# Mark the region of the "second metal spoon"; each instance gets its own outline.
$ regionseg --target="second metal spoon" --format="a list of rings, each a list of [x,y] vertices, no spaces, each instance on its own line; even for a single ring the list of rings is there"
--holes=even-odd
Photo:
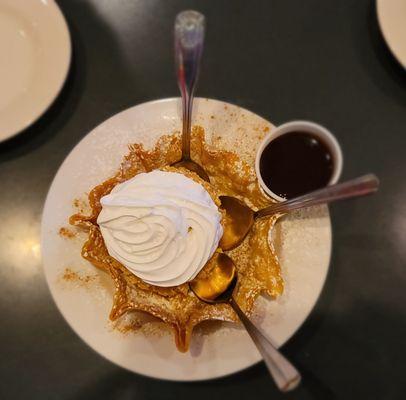
[[[226,212],[226,223],[223,235],[219,245],[224,250],[230,250],[238,246],[244,239],[250,230],[256,218],[260,218],[271,215],[282,214],[299,209],[340,200],[362,196],[376,192],[378,190],[379,182],[378,178],[373,174],[369,174],[345,182],[329,186],[292,199],[277,203],[255,212],[250,208],[238,199],[230,196],[220,196],[221,206]]]
[[[261,354],[268,369],[279,389],[284,392],[292,390],[300,383],[301,377],[299,373],[293,365],[282,355],[271,341],[263,335],[261,331],[254,325],[241,309],[233,297],[233,293],[237,282],[237,271],[232,259],[224,253],[218,253],[214,255],[215,266],[210,272],[208,277],[202,278],[197,277],[189,283],[191,289],[199,299],[209,304],[224,303],[228,303],[233,309],[240,319],[257,348]]]

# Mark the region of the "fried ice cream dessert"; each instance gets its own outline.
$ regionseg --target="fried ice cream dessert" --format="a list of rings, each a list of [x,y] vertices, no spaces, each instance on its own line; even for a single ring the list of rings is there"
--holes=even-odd
[[[86,231],[88,236],[82,248],[82,256],[96,267],[109,274],[115,285],[115,292],[109,320],[116,321],[125,315],[140,312],[151,314],[173,329],[176,346],[182,352],[188,351],[193,330],[199,323],[209,320],[239,321],[228,304],[207,304],[198,299],[189,288],[189,282],[196,277],[204,276],[213,266],[211,261],[214,254],[221,251],[218,247],[226,222],[225,212],[220,207],[219,195],[227,195],[237,197],[255,210],[270,204],[270,200],[259,189],[254,169],[234,152],[222,150],[206,143],[203,128],[195,126],[192,131],[191,152],[192,159],[202,165],[210,178],[210,183],[203,180],[196,174],[183,168],[167,167],[181,158],[180,138],[177,134],[162,136],[153,149],[146,149],[140,144],[129,145],[129,150],[116,174],[91,190],[88,196],[90,215],[77,214],[70,216],[70,223]],[[259,295],[265,294],[274,299],[283,293],[283,282],[279,262],[274,249],[268,238],[270,230],[276,222],[276,217],[257,219],[252,229],[241,245],[235,249],[225,252],[235,261],[239,278],[234,297],[245,313],[250,314]]]

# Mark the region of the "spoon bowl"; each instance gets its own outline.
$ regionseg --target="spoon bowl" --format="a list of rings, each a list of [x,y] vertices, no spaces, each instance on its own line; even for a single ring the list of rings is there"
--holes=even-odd
[[[207,174],[202,166],[191,160],[182,159],[182,160],[173,164],[173,166],[187,169],[197,174],[199,177],[208,182],[210,182],[209,176]]]
[[[231,298],[237,282],[237,274],[235,266],[231,258],[224,253],[219,253],[214,256],[216,258],[214,267],[210,272],[208,277],[200,279],[199,278],[195,279],[189,283],[191,289],[199,299],[207,303],[214,304],[227,302]]]
[[[219,243],[220,248],[224,250],[230,250],[238,246],[244,239],[250,230],[254,222],[255,216],[255,212],[237,198],[229,196],[220,196],[221,208],[226,211],[225,224],[223,235]]]

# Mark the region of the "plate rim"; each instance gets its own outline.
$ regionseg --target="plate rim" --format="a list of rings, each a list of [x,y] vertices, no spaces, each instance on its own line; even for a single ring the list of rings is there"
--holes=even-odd
[[[104,359],[130,372],[138,374],[142,376],[154,379],[176,382],[195,382],[219,379],[247,370],[263,361],[259,353],[257,359],[244,367],[223,373],[218,373],[214,376],[208,377],[195,377],[191,378],[185,374],[178,378],[167,377],[157,374],[146,373],[120,364],[101,353],[70,324],[67,318],[56,300],[54,285],[50,283],[50,278],[45,272],[44,263],[42,259],[42,267],[52,299],[62,317],[70,329],[72,329],[79,338],[96,353]],[[179,101],[180,97],[170,97],[151,100],[135,105],[122,110],[102,121],[89,130],[73,148],[69,152],[59,167],[53,178],[46,197],[42,211],[41,224],[41,249],[44,249],[44,241],[45,237],[44,232],[44,212],[49,201],[51,191],[59,172],[67,160],[79,145],[80,146],[93,131],[113,118],[136,107],[167,102]],[[332,256],[333,234],[331,220],[331,216],[328,207],[326,205],[329,228],[329,242],[328,244],[330,249],[326,269],[314,302],[305,314],[303,320],[291,334],[286,337],[278,347],[284,346],[293,336],[297,334],[310,315],[313,311],[319,301],[325,285],[330,269]],[[265,118],[239,105],[226,101],[202,97],[194,97],[201,101],[211,101],[234,106],[253,114],[269,123]]]
[[[68,24],[64,14],[59,5],[55,0],[50,0],[46,6],[53,8],[58,15],[58,19],[65,32],[67,37],[65,62],[64,69],[62,72],[61,79],[58,85],[50,96],[47,102],[42,109],[38,113],[27,120],[18,128],[14,131],[7,133],[4,137],[0,137],[0,144],[7,141],[22,133],[36,122],[48,111],[60,94],[65,85],[72,62],[72,40]]]

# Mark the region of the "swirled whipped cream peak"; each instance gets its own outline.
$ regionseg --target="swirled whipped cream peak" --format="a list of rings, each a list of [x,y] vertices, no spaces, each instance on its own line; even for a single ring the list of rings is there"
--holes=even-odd
[[[102,209],[97,220],[109,254],[142,280],[153,285],[165,287],[176,286],[191,280],[197,275],[216,250],[223,231],[221,223],[221,214],[211,196],[202,185],[180,173],[157,170],[147,173],[142,173],[116,186],[110,194],[101,198]]]

